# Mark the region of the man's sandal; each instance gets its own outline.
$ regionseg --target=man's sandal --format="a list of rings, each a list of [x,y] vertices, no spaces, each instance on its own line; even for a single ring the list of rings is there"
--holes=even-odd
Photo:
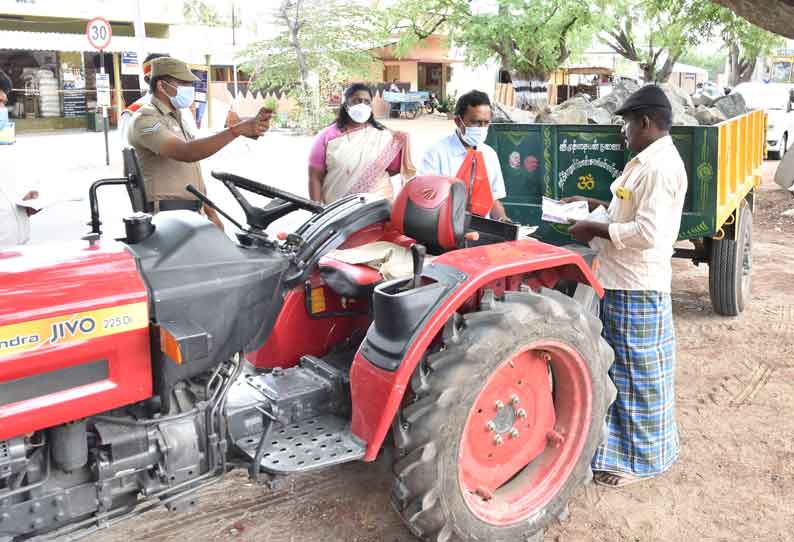
[[[604,471],[595,471],[593,477],[594,483],[601,486],[613,488],[622,488],[642,481],[647,478],[639,477],[626,473],[616,473]]]

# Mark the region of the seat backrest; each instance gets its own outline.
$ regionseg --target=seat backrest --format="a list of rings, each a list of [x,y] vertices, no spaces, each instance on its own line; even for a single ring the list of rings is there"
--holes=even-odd
[[[461,247],[464,239],[466,214],[467,194],[465,184],[458,179],[440,176],[419,176],[408,182],[399,193],[393,204],[391,218],[392,225],[400,232],[426,246],[431,253],[439,253]]]
[[[136,153],[134,149],[129,147],[122,150],[123,158],[124,175],[127,179],[127,189],[131,204],[134,212],[144,212],[151,213],[153,210],[148,200],[145,188],[144,179]]]

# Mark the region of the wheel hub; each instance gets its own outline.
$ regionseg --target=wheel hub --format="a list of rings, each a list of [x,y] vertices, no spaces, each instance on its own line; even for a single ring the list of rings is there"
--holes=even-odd
[[[562,343],[548,341],[529,346],[497,367],[485,383],[471,408],[462,437],[459,455],[459,481],[464,498],[471,511],[482,520],[497,525],[511,524],[526,519],[551,500],[571,474],[586,440],[592,408],[592,389],[586,364],[579,354]]]
[[[518,416],[518,412],[513,404],[506,405],[497,403],[495,406],[495,415],[493,419],[488,422],[487,427],[493,427],[492,431],[499,435],[504,435],[514,429],[514,424]]]

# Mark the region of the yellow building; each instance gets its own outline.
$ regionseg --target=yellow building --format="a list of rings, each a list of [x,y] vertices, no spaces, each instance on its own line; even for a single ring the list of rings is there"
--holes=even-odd
[[[391,83],[396,79],[401,86],[410,86],[410,91],[428,91],[433,92],[440,98],[446,96],[447,84],[451,81],[452,71],[452,64],[458,61],[451,58],[448,41],[446,37],[438,35],[433,35],[417,44],[403,55],[398,57],[396,49],[397,38],[390,44],[372,51],[375,57],[382,62],[382,66],[373,71],[371,78],[373,82]]]

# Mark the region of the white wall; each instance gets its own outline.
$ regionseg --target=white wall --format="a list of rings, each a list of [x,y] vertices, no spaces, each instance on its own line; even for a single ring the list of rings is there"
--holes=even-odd
[[[456,63],[451,66],[453,71],[451,80],[447,85],[447,95],[454,93],[458,97],[467,92],[475,89],[487,93],[492,99],[499,71],[499,66],[495,61],[491,61],[482,66],[474,67],[467,66],[462,62]],[[452,58],[463,58],[459,50],[453,50],[451,53]]]

